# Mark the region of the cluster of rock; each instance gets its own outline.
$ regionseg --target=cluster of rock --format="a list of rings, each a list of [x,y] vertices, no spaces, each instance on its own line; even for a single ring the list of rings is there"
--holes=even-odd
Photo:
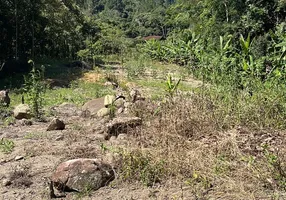
[[[128,114],[128,110],[132,105],[134,103],[138,101],[145,100],[141,95],[138,90],[132,90],[129,95],[129,96],[125,97],[124,95],[107,95],[104,97],[91,100],[85,103],[82,108],[82,116],[87,117],[101,117],[110,116],[110,115],[114,116],[117,114]]]
[[[107,119],[101,127],[106,136],[105,139],[118,138],[123,135],[127,136],[129,131],[142,124],[142,119],[137,117],[133,117],[129,115],[129,110],[132,105],[138,101],[142,101],[144,99],[137,90],[132,90],[129,95],[106,95],[105,97],[94,99],[85,103],[80,112],[76,105],[65,103],[59,106],[52,108],[56,115],[64,116],[69,118],[71,116]],[[115,177],[115,173],[111,164],[98,159],[82,158],[69,160],[58,165],[51,176],[51,186],[50,184],[51,197],[58,197],[54,192],[54,188],[60,191],[76,191],[81,192],[85,191],[87,187],[92,190],[96,190],[103,186],[104,186],[111,182]],[[19,121],[21,125],[32,125],[31,121],[32,115],[30,107],[26,104],[20,104],[14,108],[13,115]],[[53,118],[47,127],[46,131],[58,130],[62,130],[66,128],[66,126],[64,122],[58,118]],[[8,93],[0,93],[1,102],[7,103],[6,100]]]

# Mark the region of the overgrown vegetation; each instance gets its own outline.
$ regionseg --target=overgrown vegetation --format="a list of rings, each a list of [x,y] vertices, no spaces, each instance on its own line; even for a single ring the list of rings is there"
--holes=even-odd
[[[164,179],[174,177],[184,186],[191,186],[193,194],[198,198],[206,198],[217,197],[216,192],[222,192],[222,198],[244,199],[252,195],[256,198],[268,198],[277,195],[283,198],[283,192],[285,189],[285,165],[286,161],[284,155],[285,150],[284,146],[284,136],[269,130],[261,129],[263,125],[255,124],[258,120],[253,118],[253,109],[245,104],[232,103],[237,106],[234,110],[224,107],[226,105],[219,96],[213,96],[217,91],[209,95],[210,89],[204,88],[201,90],[196,91],[192,94],[181,96],[176,95],[173,101],[166,101],[160,105],[160,109],[153,115],[154,107],[150,107],[145,105],[140,109],[142,118],[147,121],[152,121],[152,126],[147,126],[143,128],[136,139],[140,141],[142,150],[141,153],[145,155],[150,155],[150,164],[162,160],[164,172],[156,164],[151,172],[158,172],[157,176]],[[131,162],[122,168],[135,169],[138,164]],[[272,115],[266,118],[262,117],[260,123],[265,124],[271,120]],[[255,110],[255,116],[257,111],[262,109],[262,105],[257,105],[259,109]],[[274,188],[280,188],[278,193]],[[267,187],[267,194],[264,192]],[[138,155],[133,152],[133,156]],[[245,124],[241,125],[242,120]],[[136,106],[143,106],[139,104]]]
[[[41,69],[36,69],[34,62],[31,59],[28,63],[32,65],[32,71],[26,76],[24,76],[25,83],[24,86],[25,95],[27,103],[30,105],[32,113],[35,118],[40,119],[43,113],[42,114],[43,104],[43,98],[45,91],[45,84],[43,83],[44,77],[44,69],[43,65]]]

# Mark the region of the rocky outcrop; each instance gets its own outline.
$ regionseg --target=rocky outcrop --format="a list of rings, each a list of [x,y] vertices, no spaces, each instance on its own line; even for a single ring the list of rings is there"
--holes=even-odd
[[[89,159],[81,158],[67,161],[60,164],[52,175],[51,180],[56,188],[61,191],[77,191],[79,192],[86,191],[86,189],[96,190],[106,185],[114,179],[114,172],[111,166],[97,159]]]

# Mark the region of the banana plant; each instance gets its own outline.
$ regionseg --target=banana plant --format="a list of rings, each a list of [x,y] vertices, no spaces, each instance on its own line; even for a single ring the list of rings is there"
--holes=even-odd
[[[226,36],[229,38],[227,42],[224,44],[224,40],[223,36],[220,36],[220,53],[222,57],[229,49],[231,47],[232,35],[228,35],[230,36]]]
[[[251,54],[250,49],[252,42],[250,38],[250,34],[248,34],[248,36],[245,40],[244,38],[241,34],[240,38],[240,42],[242,51],[242,55],[238,56],[241,57],[241,62],[242,68],[245,74],[248,70],[250,70],[251,75],[254,75],[255,62],[252,55]]]
[[[240,37],[240,43],[243,53],[245,56],[249,55],[250,51],[250,47],[252,42],[251,43],[250,34],[248,34],[248,38],[247,36],[246,41],[242,35]]]
[[[174,94],[177,90],[181,80],[181,78],[176,82],[174,82],[172,76],[169,74],[166,79],[167,91],[169,96],[172,98]]]
[[[278,61],[281,62],[281,61],[286,59],[286,41],[284,42],[282,42],[274,46],[277,47],[281,48],[281,55],[279,57]]]

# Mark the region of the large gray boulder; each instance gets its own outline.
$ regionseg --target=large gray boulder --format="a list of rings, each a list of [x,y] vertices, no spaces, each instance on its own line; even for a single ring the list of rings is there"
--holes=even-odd
[[[97,159],[91,159],[81,158],[67,161],[60,164],[52,175],[51,180],[56,188],[61,191],[75,191],[82,192],[87,189],[96,190],[106,185],[114,179],[114,172],[111,166]]]
[[[20,105],[16,106],[13,112],[14,113],[14,117],[17,119],[30,119],[32,117],[31,110],[29,106],[30,105],[24,104],[18,104]]]

